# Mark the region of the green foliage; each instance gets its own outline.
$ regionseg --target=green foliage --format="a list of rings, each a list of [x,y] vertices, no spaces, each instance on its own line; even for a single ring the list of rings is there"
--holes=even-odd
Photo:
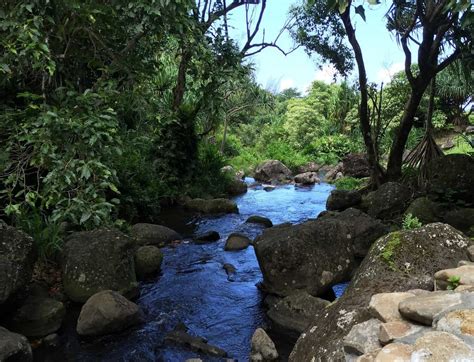
[[[382,251],[380,255],[383,260],[389,265],[390,269],[394,270],[395,272],[396,268],[394,258],[395,253],[401,243],[401,237],[399,232],[391,232],[393,233],[389,234],[387,242]]]
[[[120,140],[117,135],[117,121],[115,112],[107,104],[101,94],[88,91],[81,94],[70,91],[60,90],[57,95],[58,107],[36,102],[34,95],[24,94],[23,98],[29,103],[25,109],[17,110],[12,109],[2,116],[2,121],[10,126],[6,149],[11,159],[4,170],[5,182],[5,189],[2,196],[6,201],[6,215],[16,215],[33,210],[50,215],[50,221],[54,223],[66,221],[89,228],[109,221],[111,212],[117,200],[113,198],[107,200],[106,194],[118,194],[115,171],[107,164],[109,158],[120,153]]]
[[[466,138],[462,136],[459,136],[455,138],[454,143],[454,147],[450,149],[445,151],[446,154],[462,154],[473,155],[474,153],[474,147],[470,144]]]
[[[353,141],[351,137],[343,134],[336,134],[332,135],[321,137],[310,143],[305,149],[305,153],[311,156],[311,158],[322,164],[334,164],[341,160],[347,154],[360,150],[361,145]]]
[[[457,288],[460,284],[461,277],[459,276],[452,276],[447,279],[448,283],[447,290],[453,290]]]
[[[359,189],[364,186],[367,180],[365,179],[356,178],[352,177],[342,177],[342,178],[335,180],[334,183],[337,189],[340,190],[355,190]]]
[[[52,222],[42,215],[37,211],[33,211],[29,213],[21,215],[17,220],[16,226],[32,237],[37,247],[38,252],[40,259],[48,259],[54,256],[54,254],[60,250],[62,246],[62,236],[60,224]]]
[[[415,217],[410,213],[409,213],[405,215],[402,222],[402,228],[405,230],[412,230],[418,228],[422,226],[422,224],[417,217]]]

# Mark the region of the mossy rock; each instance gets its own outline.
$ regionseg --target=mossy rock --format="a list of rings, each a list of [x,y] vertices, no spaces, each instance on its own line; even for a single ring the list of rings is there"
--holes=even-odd
[[[444,208],[442,204],[434,202],[427,197],[421,197],[414,200],[409,206],[405,212],[405,215],[410,214],[415,217],[423,224],[427,224],[441,221]]]
[[[342,340],[354,325],[368,320],[372,317],[368,309],[371,296],[378,293],[407,291],[411,289],[433,289],[433,274],[439,270],[455,267],[458,261],[467,259],[467,248],[471,241],[464,235],[449,225],[440,223],[434,223],[412,230],[397,231],[386,235],[380,238],[375,242],[361,265],[343,296],[324,310],[315,315],[311,324],[298,340],[290,356],[289,361],[332,360],[344,360],[344,356]]]
[[[427,187],[430,197],[445,201],[452,203],[462,203],[467,206],[474,205],[474,194],[473,190],[474,180],[474,158],[470,156],[462,154],[453,154],[435,159],[428,167],[427,172]]]

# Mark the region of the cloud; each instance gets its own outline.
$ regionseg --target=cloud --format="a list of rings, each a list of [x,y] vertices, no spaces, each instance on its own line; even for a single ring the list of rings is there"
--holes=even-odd
[[[333,65],[329,64],[324,64],[321,69],[317,70],[314,77],[314,80],[322,81],[329,84],[333,83],[337,72]]]
[[[393,76],[400,71],[404,69],[404,64],[403,62],[399,62],[393,64],[389,66],[385,66],[379,70],[377,74],[376,81],[378,83],[384,82],[385,84],[390,82]]]
[[[290,88],[294,88],[295,86],[295,81],[291,78],[282,78],[279,85],[279,90],[280,92]]]

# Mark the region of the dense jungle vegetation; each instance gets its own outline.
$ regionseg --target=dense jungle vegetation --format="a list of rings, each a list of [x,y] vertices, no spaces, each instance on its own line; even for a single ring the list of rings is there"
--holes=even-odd
[[[289,15],[292,20],[287,25],[297,44],[333,64],[342,75],[348,76],[356,65],[359,77],[332,84],[315,81],[305,95],[292,88],[276,94],[264,89],[255,81],[251,55],[278,44],[261,40],[260,22],[265,13],[266,1],[244,1],[140,0],[136,1],[80,0],[1,0],[0,13],[0,216],[32,233],[47,253],[60,246],[61,235],[65,222],[77,229],[90,229],[102,225],[123,226],[132,221],[153,221],[159,214],[161,207],[185,195],[195,197],[224,195],[229,179],[220,169],[228,164],[249,174],[258,163],[267,159],[277,159],[294,169],[309,162],[333,165],[350,152],[368,152],[379,183],[400,176],[402,151],[415,147],[422,140],[427,128],[437,136],[452,132],[459,126],[473,124],[472,105],[472,40],[474,21],[470,1],[395,1],[387,18],[387,30],[395,34],[404,49],[409,41],[417,42],[426,53],[411,56],[407,51],[406,69],[395,75],[389,84],[368,84],[350,16],[370,17],[369,2],[316,0],[304,2]],[[239,44],[228,35],[227,15],[239,7],[254,15],[243,44]],[[460,135],[454,152],[471,152],[471,147]]]

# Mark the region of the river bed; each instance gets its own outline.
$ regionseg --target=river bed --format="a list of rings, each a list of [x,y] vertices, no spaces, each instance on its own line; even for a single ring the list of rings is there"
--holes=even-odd
[[[74,330],[79,308],[71,308],[62,332],[63,344],[54,353],[45,355],[40,359],[48,361],[184,361],[189,358],[199,357],[206,361],[220,361],[192,351],[185,347],[166,344],[163,337],[179,323],[184,323],[189,329],[190,334],[206,338],[208,343],[224,349],[230,358],[247,362],[250,351],[250,341],[255,328],[267,324],[262,302],[263,294],[255,285],[263,279],[252,246],[243,251],[227,252],[223,250],[226,238],[233,231],[243,232],[253,239],[263,231],[263,227],[255,224],[246,224],[245,220],[252,215],[260,215],[270,218],[275,225],[287,222],[300,223],[316,216],[325,209],[326,200],[333,186],[323,183],[311,187],[281,186],[267,193],[261,187],[251,188],[245,195],[234,198],[241,213],[190,219],[174,217],[172,212],[164,219],[164,223],[180,232],[186,237],[184,242],[174,247],[163,248],[164,258],[160,275],[141,284],[137,302],[145,312],[145,323],[139,327],[120,334],[93,340],[79,340]],[[218,231],[222,238],[214,243],[200,245],[192,243],[192,233],[197,234],[211,230]],[[235,274],[228,276],[223,268],[225,262],[234,265],[237,270]],[[343,285],[336,290],[336,294],[342,293]],[[245,179],[250,184],[253,179]]]

